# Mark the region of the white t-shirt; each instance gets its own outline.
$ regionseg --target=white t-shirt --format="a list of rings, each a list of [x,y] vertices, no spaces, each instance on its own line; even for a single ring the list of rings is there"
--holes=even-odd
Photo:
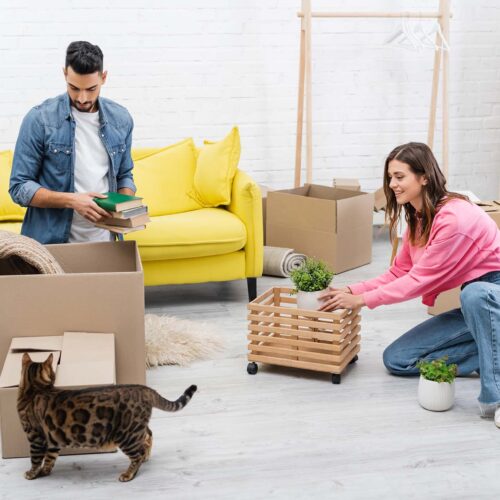
[[[76,123],[75,136],[75,153],[74,188],[76,193],[89,192],[103,193],[109,191],[108,171],[110,166],[108,155],[99,135],[100,124],[99,119],[99,112],[81,112],[72,107],[72,114]],[[110,241],[113,237],[109,231],[95,226],[75,211],[74,212],[69,238],[69,242]]]

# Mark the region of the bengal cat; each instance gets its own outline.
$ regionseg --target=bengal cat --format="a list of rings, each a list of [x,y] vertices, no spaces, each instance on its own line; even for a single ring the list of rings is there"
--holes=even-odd
[[[30,442],[31,469],[25,473],[26,479],[34,479],[51,473],[61,448],[93,448],[102,449],[118,447],[130,458],[130,466],[118,479],[123,482],[132,480],[136,475],[142,463],[148,460],[152,446],[152,432],[148,426],[153,407],[166,411],[178,411],[187,404],[197,389],[195,385],[190,386],[175,402],[169,401],[152,389],[141,385],[118,385],[72,390],[65,390],[54,388],[55,375],[52,365],[53,357],[51,353],[44,363],[34,363],[26,352],[22,359],[22,372],[18,395],[17,407],[22,426]]]

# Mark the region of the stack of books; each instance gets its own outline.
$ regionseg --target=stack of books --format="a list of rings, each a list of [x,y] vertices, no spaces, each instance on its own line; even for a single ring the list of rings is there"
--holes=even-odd
[[[145,229],[146,225],[150,220],[148,214],[148,208],[144,205],[141,197],[131,196],[113,192],[103,193],[108,197],[104,198],[94,198],[95,203],[112,215],[108,218],[103,220],[95,225],[115,233],[123,234],[139,230]]]

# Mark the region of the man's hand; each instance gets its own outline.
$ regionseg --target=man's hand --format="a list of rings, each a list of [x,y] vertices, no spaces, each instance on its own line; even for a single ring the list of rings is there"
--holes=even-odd
[[[83,217],[87,220],[93,223],[101,221],[102,219],[110,217],[110,213],[98,206],[93,200],[93,198],[106,198],[106,195],[99,193],[89,192],[87,193],[73,193],[71,196],[71,200],[70,207],[80,214]]]
[[[323,303],[319,310],[322,311],[332,311],[336,309],[356,309],[365,305],[362,295],[352,295],[351,291],[348,287],[340,288],[329,287],[328,291],[322,294],[319,298]]]

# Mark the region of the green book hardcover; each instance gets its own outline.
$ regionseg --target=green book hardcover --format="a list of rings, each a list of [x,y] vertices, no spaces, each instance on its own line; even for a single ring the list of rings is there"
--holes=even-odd
[[[142,198],[134,196],[127,195],[114,192],[103,193],[108,197],[104,198],[93,198],[94,202],[102,208],[108,211],[117,212],[133,208],[142,206]]]

